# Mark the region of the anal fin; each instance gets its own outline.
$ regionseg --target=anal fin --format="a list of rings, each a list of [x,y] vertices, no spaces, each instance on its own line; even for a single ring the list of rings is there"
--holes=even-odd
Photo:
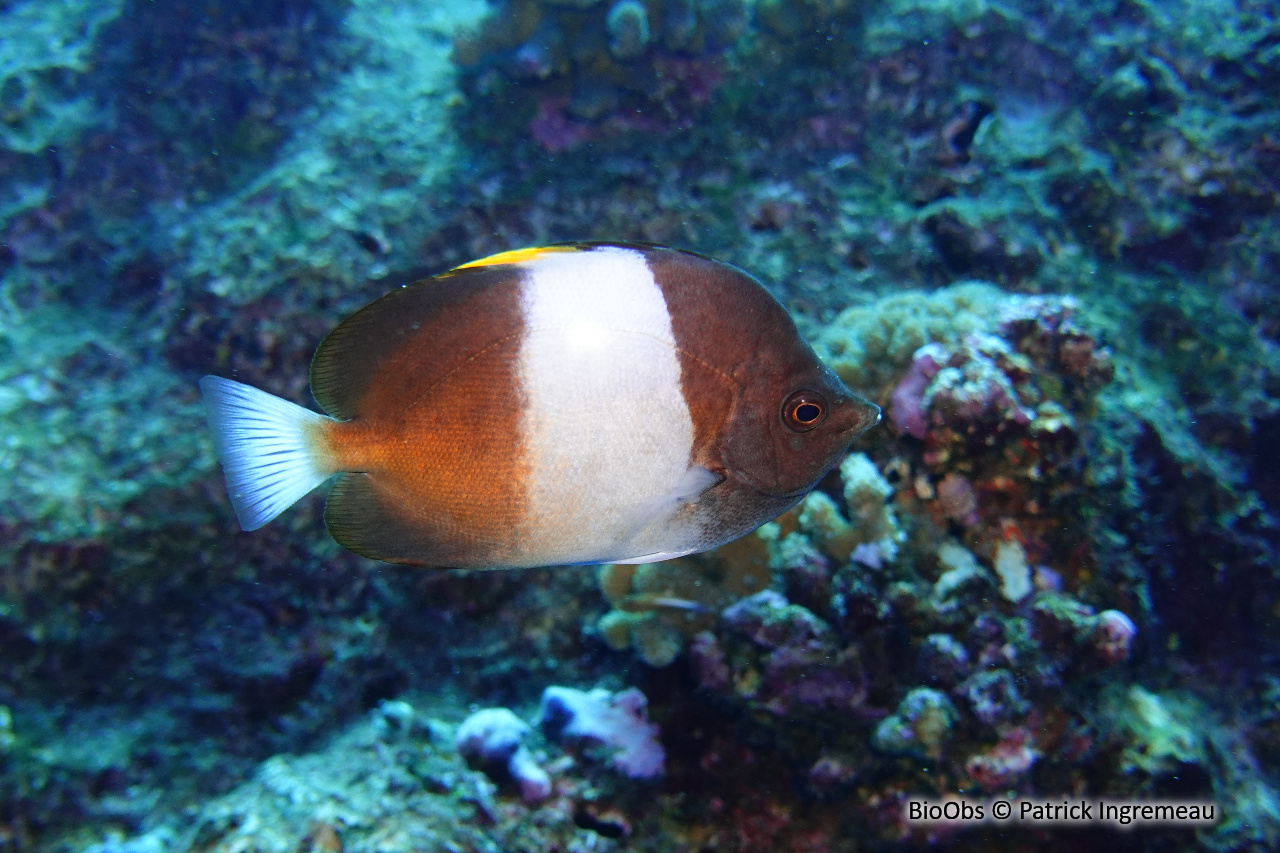
[[[421,528],[405,510],[390,490],[380,487],[372,475],[364,473],[345,473],[337,477],[327,496],[324,518],[330,534],[339,544],[362,556],[385,562],[419,566],[445,567],[449,564],[440,560],[442,549],[430,542]]]
[[[681,550],[675,551],[654,553],[625,559],[609,561],[614,564],[621,565],[632,565],[661,562],[685,556],[696,551],[695,547],[688,550]]]

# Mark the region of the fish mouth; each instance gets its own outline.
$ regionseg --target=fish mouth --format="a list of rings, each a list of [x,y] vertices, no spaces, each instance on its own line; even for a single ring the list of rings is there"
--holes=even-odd
[[[850,436],[850,440],[855,439],[864,432],[879,424],[884,416],[881,407],[855,394],[850,394],[845,403],[849,406],[850,420],[848,425],[840,429],[839,434],[843,436]]]

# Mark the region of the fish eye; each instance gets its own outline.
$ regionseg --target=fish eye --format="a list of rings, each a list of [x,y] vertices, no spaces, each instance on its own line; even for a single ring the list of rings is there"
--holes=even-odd
[[[823,421],[827,413],[827,405],[825,399],[818,392],[803,390],[791,394],[784,403],[782,410],[782,420],[792,431],[805,432],[813,429]]]

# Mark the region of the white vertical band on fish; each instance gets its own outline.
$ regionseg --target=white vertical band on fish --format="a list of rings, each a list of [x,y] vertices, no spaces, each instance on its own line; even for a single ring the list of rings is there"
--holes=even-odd
[[[529,476],[527,490],[529,531],[548,546],[547,561],[570,563],[599,558],[599,542],[617,542],[616,559],[636,554],[636,549],[660,550],[657,540],[665,509],[675,509],[675,502],[658,502],[678,488],[688,469],[694,427],[681,388],[681,371],[668,307],[643,254],[633,249],[609,246],[590,252],[548,255],[528,264],[521,293],[525,324],[519,373],[527,403],[519,427]]]

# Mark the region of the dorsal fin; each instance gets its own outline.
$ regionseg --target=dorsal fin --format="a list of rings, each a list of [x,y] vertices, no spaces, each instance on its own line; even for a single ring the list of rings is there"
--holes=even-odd
[[[377,391],[380,397],[393,396],[399,391],[399,379],[420,376],[422,369],[448,371],[451,365],[465,361],[476,348],[485,346],[518,326],[520,268],[509,265],[466,266],[403,286],[381,297],[343,321],[321,342],[310,365],[311,392],[323,410],[337,419],[350,419],[359,416],[369,391]]]
[[[590,247],[592,244],[571,244],[567,243],[540,247],[530,247],[521,249],[505,251],[466,263],[456,268],[458,270],[480,267],[523,263],[551,254],[576,252]]]

